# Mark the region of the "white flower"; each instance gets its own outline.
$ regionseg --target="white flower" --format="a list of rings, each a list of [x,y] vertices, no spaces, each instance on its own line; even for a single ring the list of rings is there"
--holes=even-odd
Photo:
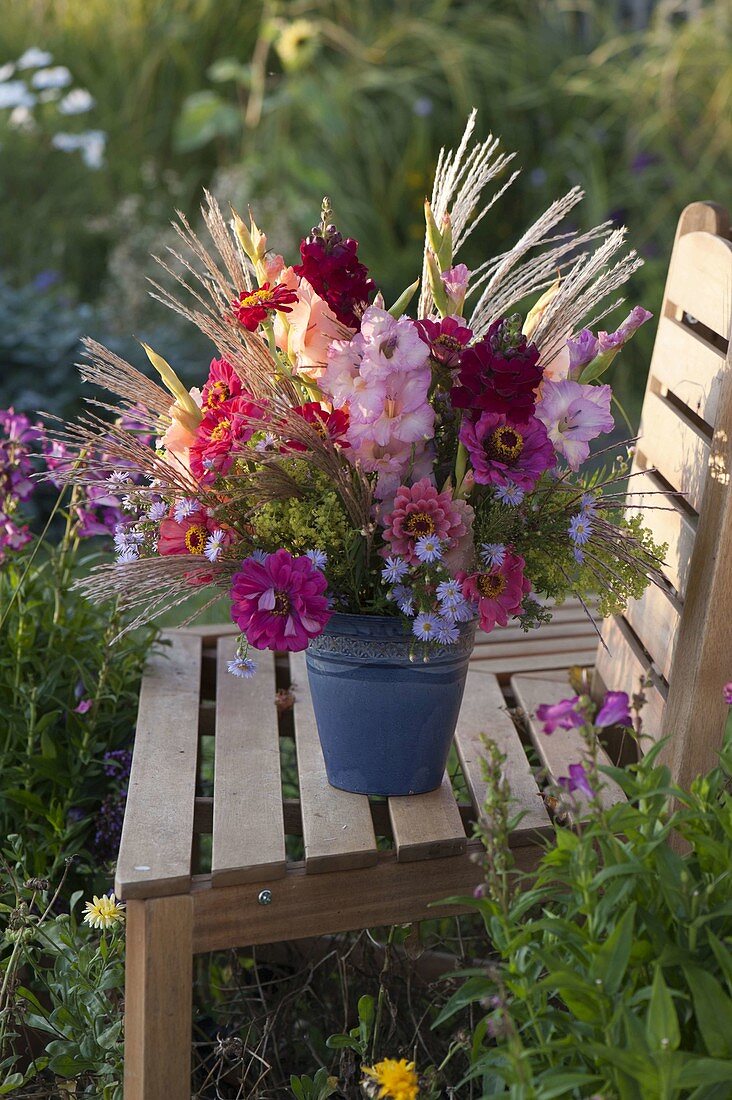
[[[57,101],[61,94],[59,89],[51,88],[40,92],[38,96],[38,101],[42,103],[53,102]]]
[[[413,633],[419,639],[423,641],[436,641],[438,637],[438,630],[439,628],[438,617],[430,613],[420,612],[416,617],[412,626]]]
[[[66,87],[72,80],[72,75],[68,68],[64,66],[59,66],[52,68],[45,68],[37,70],[31,79],[31,83],[36,89],[59,88]]]
[[[17,106],[12,111],[9,117],[8,122],[9,127],[16,130],[26,132],[33,132],[36,128],[36,124],[32,112],[28,106]]]
[[[127,564],[138,560],[139,556],[139,549],[134,545],[128,545],[118,553],[116,561],[121,564]]]
[[[93,170],[97,170],[103,165],[106,142],[106,135],[103,131],[96,130],[83,132],[80,136],[82,142],[80,146],[82,157],[86,166]]]
[[[24,82],[20,80],[5,82],[0,85],[0,109],[5,109],[19,107],[32,108],[36,102],[36,98],[29,90]]]
[[[167,506],[164,501],[155,501],[149,507],[147,517],[150,520],[156,522],[163,519],[167,512]]]
[[[59,112],[66,115],[74,115],[84,113],[92,109],[96,102],[87,89],[75,88],[66,94],[59,104]]]
[[[14,73],[16,66],[12,61],[0,66],[0,82],[8,80]]]
[[[223,542],[226,536],[224,530],[218,529],[211,533],[206,542],[204,553],[208,560],[214,563],[218,560],[223,548]]]
[[[183,498],[175,504],[173,511],[173,515],[176,522],[181,523],[183,519],[188,517],[198,509],[198,502],[191,498]]]
[[[18,70],[30,68],[40,68],[49,65],[53,59],[52,54],[37,47],[29,47],[16,62]]]

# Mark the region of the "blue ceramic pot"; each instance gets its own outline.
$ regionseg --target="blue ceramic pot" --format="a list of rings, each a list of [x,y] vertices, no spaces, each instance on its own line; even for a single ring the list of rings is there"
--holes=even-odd
[[[461,625],[460,641],[423,659],[425,647],[406,631],[402,619],[376,616],[333,614],[322,634],[310,642],[306,655],[309,682],[329,783],[337,788],[370,795],[397,796],[427,792],[440,786],[457,721],[475,632],[475,621]]]

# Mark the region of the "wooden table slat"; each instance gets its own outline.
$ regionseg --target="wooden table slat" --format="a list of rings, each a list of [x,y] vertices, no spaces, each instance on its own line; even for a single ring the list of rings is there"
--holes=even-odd
[[[308,872],[344,870],[375,864],[377,858],[377,847],[369,803],[367,796],[342,791],[331,787],[328,782],[314,714],[303,653],[297,653],[290,656],[295,699],[294,712],[297,761],[302,812],[306,867]]]
[[[184,892],[190,884],[198,735],[198,721],[201,668],[201,638],[172,632],[162,637],[172,643],[154,651],[148,663],[141,687],[135,743],[114,891],[122,898],[162,896]]]
[[[275,706],[275,674],[273,653],[265,652],[258,657],[258,673],[251,679],[238,678],[227,672],[227,663],[235,654],[236,638],[223,637],[218,640],[212,860],[212,883],[216,887],[260,879],[265,876],[281,877],[286,869],[285,844],[277,714]]]
[[[506,769],[514,805],[514,812],[524,812],[522,820],[512,837],[512,843],[519,845],[527,843],[536,836],[537,831],[545,831],[550,828],[550,820],[513,721],[505,710],[506,704],[498,682],[494,677],[470,670],[468,674],[465,693],[456,731],[455,742],[465,778],[476,812],[481,815],[486,793],[486,786],[482,765],[485,749],[480,736],[485,733],[506,757]]]
[[[440,787],[426,794],[401,797],[393,797],[388,800],[389,812],[398,860],[402,862],[427,859],[460,854],[466,850],[467,839],[462,819],[449,778],[446,774]]]

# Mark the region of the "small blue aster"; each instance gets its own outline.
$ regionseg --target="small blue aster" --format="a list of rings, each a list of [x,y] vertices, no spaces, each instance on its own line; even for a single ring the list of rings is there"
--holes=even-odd
[[[432,563],[441,560],[443,555],[439,539],[432,535],[426,535],[419,538],[414,545],[414,552],[421,563]]]
[[[462,602],[463,598],[460,584],[457,580],[451,579],[449,580],[440,582],[436,587],[436,595],[441,604],[451,605],[455,605]]]
[[[580,504],[582,512],[587,516],[591,516],[595,513],[597,505],[597,501],[595,496],[591,493],[587,492],[582,495]]]
[[[444,645],[450,645],[454,644],[458,641],[460,634],[459,629],[456,623],[441,615],[437,622],[437,638],[438,642]]]
[[[395,585],[390,592],[390,597],[396,601],[403,614],[410,616],[414,614],[413,591],[410,587],[402,585]]]
[[[481,546],[481,551],[484,564],[489,568],[500,568],[503,564],[505,559],[506,549],[505,545],[501,544],[486,543]]]
[[[167,512],[167,505],[162,501],[154,501],[149,507],[147,515],[147,518],[152,521],[159,521],[163,519]]]
[[[198,502],[190,498],[183,498],[175,504],[173,511],[174,518],[179,524],[183,519],[188,517],[199,508]]]
[[[227,671],[236,677],[247,679],[251,678],[255,675],[257,668],[255,661],[248,657],[243,657],[237,656],[227,664]]]
[[[570,521],[568,532],[571,539],[576,545],[584,545],[589,541],[591,533],[591,522],[588,516],[582,513],[577,513]]]
[[[215,563],[220,556],[223,548],[223,543],[226,536],[224,530],[217,529],[210,534],[206,541],[204,552],[205,556],[210,562]]]
[[[573,555],[578,564],[584,564],[585,556],[583,551],[580,547],[576,546],[573,549]]]
[[[305,555],[317,569],[323,570],[327,564],[327,554],[325,551],[318,549],[310,549],[305,552]]]
[[[250,559],[260,564],[264,564],[267,560],[269,556],[268,553],[261,549],[256,549],[251,552]]]
[[[402,557],[387,557],[385,566],[382,570],[381,576],[387,583],[396,584],[402,580],[409,570],[409,565]]]
[[[454,607],[449,608],[450,617],[456,622],[467,622],[474,618],[477,613],[477,609],[472,601],[464,600],[461,603]]]
[[[436,641],[438,637],[439,621],[439,617],[433,614],[426,612],[420,612],[416,617],[412,626],[412,630],[414,634],[419,640],[426,641]]]
[[[499,501],[504,504],[515,507],[521,504],[526,492],[510,480],[496,489],[496,496]]]

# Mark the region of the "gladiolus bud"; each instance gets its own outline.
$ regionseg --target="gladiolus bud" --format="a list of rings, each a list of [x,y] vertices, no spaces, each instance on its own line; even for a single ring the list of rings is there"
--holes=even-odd
[[[435,304],[441,316],[446,316],[449,312],[449,304],[446,290],[441,278],[441,274],[438,262],[433,252],[428,250],[426,258],[429,284]]]
[[[549,288],[538,300],[528,313],[524,322],[522,330],[527,339],[531,339],[534,332],[545,312],[555,297],[559,290],[560,282],[560,275],[558,274],[556,280]]]
[[[151,363],[158,373],[166,387],[173,396],[180,409],[191,417],[196,425],[200,422],[202,415],[198,407],[188,391],[169,364],[148,345],[142,342],[142,346],[146,353]]]

